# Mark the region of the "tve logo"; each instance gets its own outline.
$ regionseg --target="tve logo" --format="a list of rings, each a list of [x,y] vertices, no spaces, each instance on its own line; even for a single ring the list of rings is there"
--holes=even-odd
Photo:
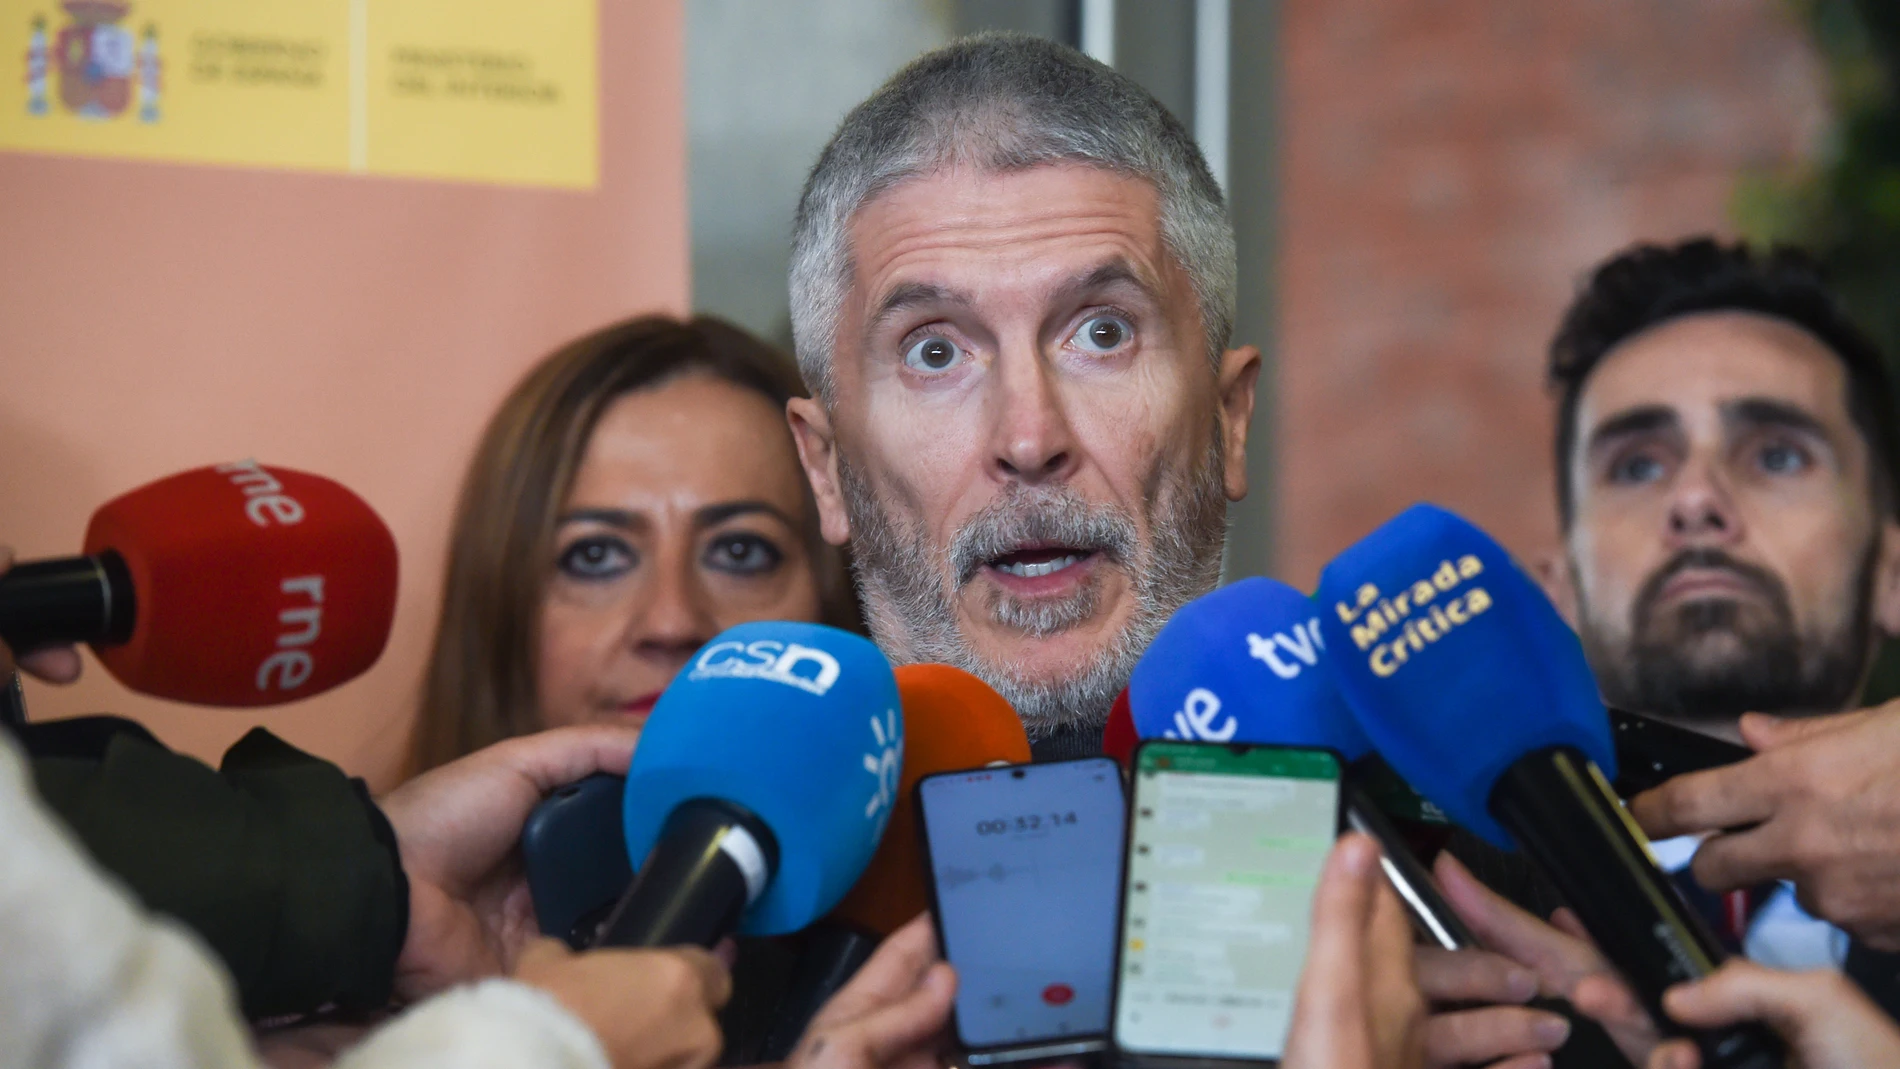
[[[1225,717],[1222,726],[1214,726],[1215,719],[1221,715],[1221,700],[1212,691],[1197,687],[1188,692],[1182,709],[1173,714],[1174,728],[1163,733],[1165,738],[1187,741],[1192,740],[1223,742],[1231,741],[1238,729],[1237,719],[1230,715]]]
[[[1313,666],[1317,664],[1319,654],[1325,651],[1320,635],[1318,618],[1314,617],[1304,624],[1296,625],[1291,629],[1291,636],[1284,632],[1277,632],[1265,638],[1253,633],[1246,635],[1249,656],[1265,663],[1279,678],[1290,680],[1296,678],[1302,670],[1302,665]],[[1296,660],[1291,663],[1281,658],[1281,650],[1290,655]]]
[[[888,810],[896,801],[902,762],[902,739],[896,709],[887,709],[883,721],[874,716],[869,720],[874,739],[873,752],[863,754],[863,768],[877,780],[876,791],[866,804],[865,816],[868,821],[879,817],[880,810]]]
[[[824,650],[775,640],[757,640],[750,643],[727,641],[711,644],[697,659],[688,678],[694,681],[717,678],[737,678],[765,680],[793,686],[817,696],[823,696],[838,679],[841,670],[837,660]]]

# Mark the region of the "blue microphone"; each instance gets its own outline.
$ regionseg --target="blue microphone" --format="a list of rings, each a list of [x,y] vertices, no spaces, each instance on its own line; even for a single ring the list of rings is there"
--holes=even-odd
[[[665,691],[645,724],[628,773],[624,798],[624,830],[629,858],[646,860],[603,929],[602,944],[620,946],[712,945],[728,934],[774,935],[799,930],[831,910],[858,878],[884,833],[895,799],[903,754],[903,723],[893,669],[875,646],[863,638],[823,625],[762,621],[729,628],[700,650]]]
[[[1256,577],[1235,582],[1183,605],[1160,631],[1132,672],[1129,688],[1130,708],[1137,737],[1318,747],[1336,750],[1346,762],[1356,761],[1371,749],[1323,664],[1324,644],[1316,603],[1291,586],[1270,578]]]
[[[1161,631],[1133,672],[1129,692],[1134,731],[1141,738],[1177,738],[1330,748],[1353,764],[1341,789],[1347,823],[1381,844],[1381,869],[1421,933],[1446,950],[1481,946],[1475,935],[1450,906],[1400,833],[1356,781],[1370,770],[1361,761],[1373,748],[1332,679],[1317,603],[1289,585],[1266,577],[1242,580],[1185,604]],[[1571,1024],[1571,1038],[1552,1057],[1557,1069],[1609,1069],[1629,1065],[1603,1028],[1561,998],[1537,997],[1529,1005],[1564,1016]]]
[[[1755,1024],[1686,1033],[1663,1013],[1661,999],[1668,986],[1712,974],[1726,954],[1696,913],[1684,905],[1610,788],[1616,762],[1608,717],[1578,638],[1540,590],[1484,531],[1444,509],[1415,504],[1347,550],[1324,569],[1317,595],[1334,677],[1369,739],[1397,772],[1460,823],[1499,846],[1520,845],[1551,880],[1663,1030],[1693,1037],[1707,1066],[1758,1069],[1781,1065],[1781,1044],[1767,1030]]]

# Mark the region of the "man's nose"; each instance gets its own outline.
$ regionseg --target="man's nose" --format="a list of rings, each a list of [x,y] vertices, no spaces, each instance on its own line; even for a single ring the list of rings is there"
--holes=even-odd
[[[663,554],[644,589],[640,591],[628,622],[627,643],[637,654],[682,662],[713,637],[718,626],[704,585],[699,582],[690,549]]]
[[[1716,465],[1702,461],[1690,461],[1681,471],[1672,490],[1669,509],[1667,539],[1672,547],[1683,548],[1694,546],[1727,545],[1740,541],[1744,533],[1740,515],[1725,479]]]
[[[1063,408],[1056,371],[1034,348],[1004,355],[999,362],[998,395],[992,402],[997,415],[992,432],[993,463],[998,476],[1031,484],[1065,481],[1075,469],[1078,453],[1072,429]]]

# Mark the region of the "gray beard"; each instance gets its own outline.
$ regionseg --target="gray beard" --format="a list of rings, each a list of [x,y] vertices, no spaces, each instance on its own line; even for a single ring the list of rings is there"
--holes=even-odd
[[[1592,614],[1573,563],[1572,572],[1579,595],[1583,643],[1607,704],[1715,731],[1730,728],[1743,712],[1756,711],[1785,716],[1833,713],[1848,707],[1858,694],[1875,645],[1872,615],[1873,578],[1878,542],[1864,551],[1852,586],[1854,602],[1827,633],[1804,635],[1798,632],[1784,583],[1765,570],[1732,560],[1718,550],[1686,550],[1652,575],[1634,600],[1626,633],[1614,636]],[[1745,611],[1733,601],[1708,600],[1659,611],[1653,604],[1666,580],[1683,564],[1727,568],[1761,588],[1766,596],[1767,611]],[[1708,647],[1726,647],[1720,655]]]
[[[837,469],[851,527],[854,577],[873,639],[894,663],[940,662],[971,672],[994,688],[1017,711],[1032,742],[1058,736],[1099,736],[1111,705],[1156,634],[1179,607],[1218,585],[1226,525],[1223,454],[1218,437],[1184,481],[1153,478],[1145,502],[1152,544],[1141,546],[1134,520],[1115,506],[1089,503],[1068,486],[1028,487],[1017,484],[961,527],[947,549],[931,545],[920,525],[894,515],[880,502],[867,480],[840,455]],[[972,649],[956,619],[953,600],[990,559],[1028,541],[1090,548],[1129,577],[1137,603],[1129,622],[1080,669],[1060,679],[1033,679],[1019,663],[986,661]],[[1103,609],[1100,576],[1061,602],[993,595],[985,609],[994,622],[1030,637],[1048,637],[1084,624]]]

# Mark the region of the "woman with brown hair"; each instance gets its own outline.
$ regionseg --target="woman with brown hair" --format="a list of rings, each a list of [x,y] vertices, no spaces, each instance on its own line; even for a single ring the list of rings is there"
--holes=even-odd
[[[508,737],[559,725],[606,719],[643,720],[664,687],[695,650],[727,626],[758,619],[810,620],[855,628],[858,620],[843,558],[819,536],[816,511],[783,416],[786,400],[806,393],[790,358],[731,325],[703,316],[686,321],[653,315],[618,323],[574,340],[542,361],[515,387],[488,424],[463,483],[453,525],[445,589],[410,756],[414,774]]]

